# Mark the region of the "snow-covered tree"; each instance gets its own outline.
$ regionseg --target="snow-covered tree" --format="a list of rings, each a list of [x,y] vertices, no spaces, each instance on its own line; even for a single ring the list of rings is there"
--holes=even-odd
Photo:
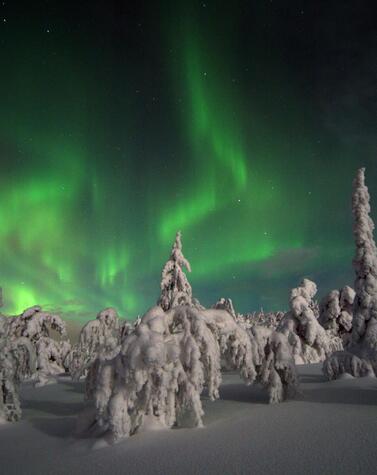
[[[355,299],[353,329],[352,338],[354,344],[362,343],[366,352],[365,356],[374,356],[377,349],[377,336],[376,332],[377,316],[377,251],[373,234],[374,228],[374,224],[370,216],[370,198],[368,190],[365,184],[365,169],[363,168],[358,171],[354,184],[354,190],[352,203],[352,207],[354,218],[354,233],[356,248],[356,253],[353,261],[353,265],[356,273],[355,286],[356,297]]]
[[[204,318],[211,329],[217,337],[220,348],[221,357],[224,361],[227,369],[239,371],[246,384],[250,384],[254,382],[260,383],[268,390],[270,403],[282,402],[286,397],[294,395],[297,385],[296,370],[289,343],[286,336],[266,327],[253,327],[247,330],[237,323],[228,311],[219,309],[204,309],[199,312]]]
[[[137,327],[140,323],[141,322],[141,318],[139,315],[135,320],[131,321],[125,320],[121,323],[119,328],[120,334],[120,342],[126,336],[132,333]]]
[[[119,326],[119,318],[116,310],[110,307],[99,312],[95,320],[89,321],[81,330],[78,343],[74,345],[68,357],[70,374],[74,380],[78,380],[81,376],[86,375],[86,385],[85,394],[87,399],[93,398],[93,391],[97,383],[97,375],[103,359],[111,358],[119,351],[120,347],[121,332]]]
[[[232,300],[229,298],[220,298],[213,306],[212,308],[219,309],[223,309],[228,311],[232,316],[236,321],[237,319],[239,314],[237,314],[234,308]]]
[[[65,368],[64,361],[70,348],[70,344],[67,338],[65,323],[59,316],[48,312],[44,312],[40,306],[34,306],[25,310],[21,315],[8,318],[9,322],[9,334],[12,339],[23,337],[28,339],[33,345],[35,349],[37,357],[36,374],[34,375],[35,385],[40,386],[56,382],[56,375],[65,372]],[[56,332],[60,337],[59,341],[51,337],[51,330]]]
[[[335,336],[341,337],[343,342],[344,347],[348,344],[351,336],[353,313],[353,304],[355,296],[355,292],[350,286],[346,286],[339,290],[334,290],[330,292],[321,300],[320,307],[320,314],[319,321],[326,330]]]
[[[195,305],[196,301],[192,299],[192,289],[190,285],[183,269],[186,268],[188,272],[191,272],[190,264],[184,256],[182,252],[181,232],[178,230],[172,249],[170,258],[166,263],[162,271],[161,282],[161,294],[158,303],[165,311],[178,305]]]
[[[223,309],[229,312],[237,323],[242,327],[247,330],[252,328],[256,326],[261,326],[276,330],[281,320],[285,313],[280,311],[276,312],[269,312],[265,313],[262,308],[259,312],[253,312],[245,314],[241,314],[236,311],[230,298],[220,298],[211,308],[218,309]]]
[[[236,320],[239,324],[245,328],[249,329],[254,327],[258,327],[260,326],[276,330],[285,314],[285,313],[281,311],[273,312],[269,312],[265,313],[262,309],[261,311],[244,314],[237,314]]]
[[[373,235],[374,224],[370,216],[370,196],[365,181],[365,168],[360,168],[353,183],[352,209],[354,220],[353,230],[356,248],[356,252],[353,261],[353,266],[356,274],[354,287],[356,294],[353,307],[353,317],[352,338],[346,352],[339,352],[331,356],[324,364],[324,371],[329,379],[334,379],[343,373],[348,373],[354,376],[377,375],[377,250]]]
[[[303,279],[302,283],[296,288],[292,289],[290,299],[290,311],[285,314],[280,323],[278,330],[287,336],[288,340],[292,347],[293,354],[296,364],[310,363],[314,363],[322,361],[330,354],[343,348],[341,339],[326,332],[317,320],[316,313],[316,306],[312,299],[317,293],[317,288],[316,284],[308,279]]]
[[[203,425],[203,410],[200,398],[203,388],[207,388],[209,397],[215,400],[219,395],[218,391],[221,380],[220,361],[224,359],[229,368],[239,371],[242,377],[248,384],[258,381],[268,388],[271,402],[279,402],[296,389],[297,382],[294,364],[284,335],[271,335],[266,329],[261,333],[250,334],[236,323],[227,310],[214,309],[202,310],[186,305],[178,305],[165,312],[160,306],[153,307],[145,314],[133,333],[126,335],[122,342],[120,352],[112,359],[103,359],[98,375],[94,396],[96,409],[95,426],[113,440],[129,436],[142,429],[187,424],[199,427]]]
[[[11,337],[10,330],[9,319],[0,315],[0,421],[16,421],[20,419],[21,415],[21,410],[19,394],[19,387],[22,380],[32,376],[35,372],[36,368],[36,359],[35,350],[30,340],[24,337]]]

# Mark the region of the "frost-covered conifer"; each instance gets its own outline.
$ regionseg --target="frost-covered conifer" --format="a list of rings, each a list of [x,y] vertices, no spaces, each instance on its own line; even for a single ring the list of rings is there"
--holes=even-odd
[[[221,358],[225,362],[227,369],[239,371],[241,376],[248,385],[254,382],[260,383],[268,390],[270,403],[280,402],[295,394],[298,384],[296,374],[296,370],[289,343],[285,335],[280,334],[272,329],[265,327],[253,327],[247,330],[237,323],[228,311],[213,309],[199,311],[217,338],[220,348]]]
[[[365,168],[360,168],[353,183],[352,209],[354,220],[353,228],[356,250],[353,265],[356,274],[354,287],[356,294],[353,307],[353,317],[352,338],[346,352],[338,352],[331,356],[324,364],[323,370],[329,379],[334,379],[343,373],[348,373],[354,376],[377,375],[377,250],[373,235],[374,224],[370,216],[370,198],[368,190],[365,184]]]
[[[192,289],[182,268],[186,268],[188,272],[191,272],[191,268],[189,263],[184,256],[182,252],[181,232],[178,230],[172,249],[170,258],[166,263],[162,271],[161,284],[161,295],[158,303],[165,311],[178,305],[186,304],[193,305],[192,294]]]
[[[131,334],[124,336],[120,351],[113,360],[104,361],[99,370],[94,396],[96,409],[95,426],[113,440],[129,436],[140,430],[186,424],[202,427],[203,412],[200,395],[206,386],[210,399],[216,399],[221,381],[220,362],[223,358],[229,368],[239,371],[243,379],[249,384],[256,381],[268,388],[271,402],[279,402],[295,390],[297,383],[294,364],[286,338],[281,334],[272,335],[266,328],[262,332],[249,333],[237,324],[228,311],[217,309],[202,310],[186,305],[174,307],[165,312],[160,306],[153,307],[142,318],[140,323]]]
[[[27,338],[33,345],[36,351],[37,359],[36,373],[34,376],[37,387],[56,382],[56,374],[65,372],[64,360],[70,348],[70,344],[67,339],[65,323],[59,316],[48,312],[44,312],[40,306],[34,306],[25,310],[21,315],[9,318],[9,334],[12,339],[20,337]],[[51,329],[60,335],[60,340],[53,339],[50,334]]]
[[[310,363],[314,363],[322,361],[330,354],[335,351],[342,349],[342,344],[341,339],[328,334],[322,326],[318,323],[315,311],[316,307],[313,302],[313,298],[317,291],[316,284],[308,279],[304,279],[299,287],[292,289],[290,299],[290,311],[284,316],[279,325],[278,330],[287,336],[288,340],[292,347],[293,354],[296,364]]]
[[[297,393],[298,383],[295,362],[292,356],[291,348],[287,337],[281,333],[270,327],[262,326],[255,326],[250,329],[252,343],[257,345],[259,357],[256,367],[257,371],[257,381],[268,389],[270,403],[280,402],[289,397],[293,397]]]
[[[355,289],[356,295],[354,309],[354,315],[352,339],[354,344],[361,343],[365,345],[365,349],[371,349],[374,355],[377,349],[377,336],[376,332],[377,318],[377,250],[373,235],[374,227],[374,223],[369,215],[371,210],[370,205],[370,198],[368,190],[365,184],[365,169],[361,168],[358,172],[354,182],[354,190],[352,203],[352,207],[354,218],[354,234],[356,247],[356,251],[353,263],[356,275],[355,284]]]
[[[236,320],[241,326],[248,329],[260,326],[276,330],[278,327],[285,313],[281,311],[273,312],[269,312],[265,313],[262,309],[261,311],[244,314],[238,314]]]
[[[284,312],[271,312],[265,313],[262,309],[258,312],[254,312],[246,314],[240,314],[235,311],[232,300],[229,298],[221,298],[211,307],[217,309],[223,309],[228,311],[239,325],[246,329],[250,329],[256,326],[261,326],[273,329],[277,328],[281,320],[284,315]]]
[[[355,296],[355,292],[350,286],[346,286],[339,290],[334,290],[330,292],[321,300],[320,307],[320,314],[319,321],[326,330],[335,336],[341,337],[343,342],[343,346],[346,346],[349,342],[351,336],[353,313],[353,304]]]
[[[0,421],[16,421],[20,419],[21,415],[21,410],[19,394],[19,387],[22,380],[32,376],[36,368],[36,359],[35,350],[30,340],[24,337],[11,337],[10,330],[9,319],[0,315]]]
[[[137,328],[141,321],[141,317],[139,315],[135,320],[131,321],[126,320],[122,322],[119,328],[120,334],[120,342],[126,336],[130,334],[135,331],[136,327]]]
[[[235,310],[233,304],[232,300],[229,298],[220,298],[213,306],[212,308],[219,309],[223,309],[228,311],[232,316],[236,321],[238,316],[238,315]]]
[[[68,356],[70,373],[73,379],[78,380],[82,375],[86,375],[86,389],[85,394],[87,399],[91,399],[96,385],[98,372],[101,365],[101,361],[114,356],[120,349],[119,345],[121,337],[117,312],[115,309],[110,307],[99,312],[95,320],[89,321],[81,330],[78,343],[72,347],[70,355]]]

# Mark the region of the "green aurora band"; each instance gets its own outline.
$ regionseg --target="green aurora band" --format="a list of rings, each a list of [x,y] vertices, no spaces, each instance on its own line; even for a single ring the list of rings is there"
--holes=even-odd
[[[166,72],[160,92],[161,101],[170,106],[151,114],[153,126],[141,130],[145,117],[139,118],[140,105],[135,98],[136,73],[124,68],[119,75],[112,72],[111,58],[89,56],[93,46],[83,38],[82,47],[67,43],[67,38],[53,40],[37,37],[19,54],[17,71],[5,74],[0,83],[9,96],[4,99],[0,133],[3,170],[0,180],[0,264],[5,314],[14,314],[35,303],[60,312],[66,317],[85,321],[106,306],[115,306],[121,316],[132,318],[143,312],[158,298],[160,271],[169,254],[176,230],[182,230],[184,251],[192,266],[191,282],[196,296],[208,306],[221,296],[233,298],[239,311],[255,310],[261,305],[270,309],[285,308],[289,287],[306,275],[332,286],[321,291],[350,283],[352,248],[350,205],[351,179],[357,166],[352,147],[330,146],[333,137],[320,130],[310,109],[314,107],[310,99],[304,101],[299,84],[277,56],[262,59],[257,45],[245,48],[252,61],[247,70],[232,57],[234,35],[225,33],[231,28],[225,17],[217,26],[182,22],[180,32],[169,36],[175,57],[165,56]],[[52,62],[43,64],[37,51],[54,54]],[[16,51],[10,45],[4,55],[10,61]],[[334,160],[322,170],[329,152]],[[332,176],[337,175],[337,189],[331,188]],[[103,85],[109,83],[115,92],[113,97]]]

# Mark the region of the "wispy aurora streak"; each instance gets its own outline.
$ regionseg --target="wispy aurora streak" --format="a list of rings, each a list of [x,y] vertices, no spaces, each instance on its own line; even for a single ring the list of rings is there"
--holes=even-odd
[[[195,171],[196,183],[191,183],[190,187],[179,202],[166,215],[162,213],[160,232],[164,242],[173,235],[176,229],[184,229],[196,223],[242,193],[246,189],[248,176],[247,162],[241,135],[235,130],[231,104],[224,104],[224,98],[233,101],[227,92],[221,89],[221,80],[214,78],[210,65],[204,65],[201,50],[192,35],[188,34],[185,43],[185,52],[184,63],[186,83],[183,88],[187,91],[189,103],[189,113],[184,119],[188,126],[188,136],[191,143],[191,152],[194,162],[192,166]]]
[[[182,44],[183,58],[180,66],[187,105],[181,118],[190,147],[190,167],[187,172],[188,180],[181,185],[183,191],[173,205],[162,211],[159,235],[165,244],[177,229],[190,232],[198,246],[194,259],[194,276],[204,278],[215,272],[225,273],[230,266],[266,259],[285,246],[296,248],[301,246],[296,238],[285,244],[283,239],[273,235],[270,221],[267,214],[272,212],[280,191],[269,185],[272,174],[261,171],[260,162],[264,157],[264,151],[253,149],[246,150],[245,135],[250,135],[253,142],[253,135],[259,133],[246,122],[230,77],[220,73],[227,70],[227,64],[215,64],[227,58],[211,49],[195,28],[186,27]],[[211,242],[212,237],[216,234],[216,246]],[[208,233],[203,240],[203,225]],[[234,226],[228,226],[234,220]],[[215,223],[211,231],[211,223]]]
[[[64,317],[87,319],[106,306],[115,306],[122,316],[133,317],[153,304],[158,297],[160,273],[177,230],[182,229],[184,252],[193,269],[189,277],[196,297],[208,306],[221,296],[231,296],[238,310],[286,308],[288,289],[304,275],[328,283],[327,287],[320,285],[320,293],[352,282],[352,238],[349,193],[354,170],[366,165],[368,178],[375,164],[362,147],[342,146],[338,124],[348,122],[343,113],[330,121],[336,136],[325,128],[320,102],[315,95],[316,45],[296,43],[288,37],[280,13],[271,13],[277,6],[266,2],[253,6],[243,2],[211,4],[167,2],[165,7],[151,2],[147,12],[142,2],[119,15],[106,5],[97,11],[95,6],[77,5],[77,18],[72,19],[72,8],[59,1],[59,15],[49,13],[49,34],[41,25],[41,15],[23,20],[21,15],[12,15],[0,31],[0,44],[4,66],[0,80],[2,99],[0,119],[0,283],[4,292],[4,314],[18,313],[30,305],[39,304],[64,312]],[[349,137],[365,137],[365,127]],[[305,76],[303,58],[313,69]],[[296,25],[297,15],[293,12],[291,21]],[[292,50],[302,47],[301,56]],[[368,184],[377,183],[372,174]],[[13,29],[13,36],[1,36]],[[345,277],[348,267],[351,279]]]

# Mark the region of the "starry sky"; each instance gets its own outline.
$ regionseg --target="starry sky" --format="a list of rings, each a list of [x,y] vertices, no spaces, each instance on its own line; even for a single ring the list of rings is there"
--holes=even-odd
[[[64,317],[84,322],[106,306],[114,306],[124,318],[133,318],[155,303],[159,294],[160,274],[178,229],[182,231],[183,251],[193,270],[189,277],[194,295],[207,307],[221,297],[231,297],[238,311],[287,309],[288,290],[306,276],[317,281],[320,297],[333,288],[353,283],[352,256],[351,184],[357,168],[364,165],[374,208],[372,216],[377,221],[377,38],[372,1],[169,1],[6,1],[0,2],[0,167],[0,272],[4,303],[2,312],[10,315],[36,303],[62,313]]]

